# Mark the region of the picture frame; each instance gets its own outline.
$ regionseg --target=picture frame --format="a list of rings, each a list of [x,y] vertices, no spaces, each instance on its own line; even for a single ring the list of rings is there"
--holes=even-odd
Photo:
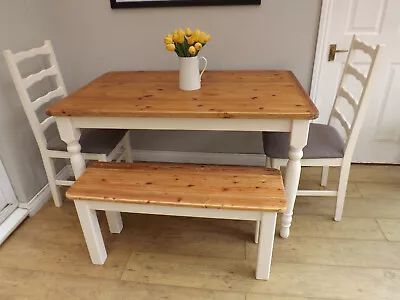
[[[131,8],[154,7],[165,7],[188,6],[211,6],[234,5],[260,5],[262,0],[110,0],[111,7],[112,9]]]

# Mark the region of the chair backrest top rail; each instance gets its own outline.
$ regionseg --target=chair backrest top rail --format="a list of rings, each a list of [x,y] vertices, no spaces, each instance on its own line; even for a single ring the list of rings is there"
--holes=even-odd
[[[45,43],[45,44],[39,47],[30,49],[30,50],[20,52],[12,54],[16,63],[19,63],[27,59],[29,59],[39,55],[46,55],[50,54],[51,51],[47,43]]]

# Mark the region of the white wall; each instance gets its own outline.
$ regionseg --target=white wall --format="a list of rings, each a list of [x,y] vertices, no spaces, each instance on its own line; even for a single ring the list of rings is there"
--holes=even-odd
[[[321,0],[263,0],[261,6],[207,7],[185,8],[162,8],[111,10],[108,0],[19,0],[7,1],[0,1],[0,50],[10,48],[15,51],[39,45],[45,39],[52,39],[69,92],[83,85],[101,74],[111,70],[154,70],[177,69],[177,58],[164,50],[163,38],[166,33],[176,28],[185,26],[198,27],[212,34],[212,40],[202,53],[209,59],[209,69],[291,69],[305,88],[309,90]],[[45,184],[46,179],[37,147],[3,60],[0,58],[0,154],[20,201],[27,202]],[[258,153],[262,152],[260,135],[247,133],[241,134],[208,133],[154,132],[139,131],[133,133],[134,148],[145,149],[221,152]]]
[[[53,20],[59,28],[55,43],[67,85],[71,89],[75,89],[84,83],[109,70],[152,70],[177,69],[177,60],[174,54],[165,52],[163,44],[163,36],[176,28],[190,26],[194,29],[198,27],[212,34],[212,39],[202,53],[208,58],[210,69],[252,69],[281,68],[292,69],[305,88],[309,89],[316,40],[321,0],[296,1],[292,0],[263,0],[261,6],[204,7],[186,8],[158,8],[111,10],[108,0],[65,0],[58,3],[58,14]]]
[[[68,90],[72,91],[103,73],[112,70],[175,70],[178,65],[176,55],[164,51],[163,38],[165,34],[176,28],[188,26],[206,31],[212,35],[212,39],[202,53],[209,60],[209,69],[291,69],[305,88],[309,89],[314,56],[321,0],[263,0],[261,6],[203,7],[186,8],[158,8],[111,10],[108,0],[69,0],[58,3],[58,15],[54,18],[59,30],[54,42]],[[260,134],[252,133],[227,135],[222,133],[215,134],[186,132],[153,132],[139,131],[133,133],[133,147],[140,149],[147,149],[193,151],[199,149],[210,152],[235,152],[258,153],[263,152]]]
[[[0,58],[0,157],[6,169],[14,188],[17,198],[22,202],[27,202],[46,184],[46,178],[38,148],[16,92],[10,75],[2,55]],[[46,0],[26,1],[27,0],[0,1],[0,50],[7,49],[11,49],[17,51],[37,46],[46,38],[52,35],[43,12],[42,8],[46,6]]]

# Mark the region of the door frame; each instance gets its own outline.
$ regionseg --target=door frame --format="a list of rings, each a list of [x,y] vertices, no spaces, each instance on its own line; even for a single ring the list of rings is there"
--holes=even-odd
[[[24,219],[28,217],[29,213],[28,209],[21,208],[18,200],[15,195],[14,188],[9,178],[5,167],[0,158],[0,163],[2,167],[1,169],[4,170],[5,178],[8,182],[5,184],[9,184],[12,189],[13,193],[13,198],[11,202],[5,201],[9,203],[7,204],[1,212],[0,219],[0,246],[4,242],[11,233],[21,224]]]
[[[317,94],[319,86],[320,74],[323,60],[327,58],[328,48],[326,43],[327,37],[327,33],[329,32],[331,21],[330,23],[333,4],[334,0],[322,0],[318,33],[316,49],[311,83],[310,96],[313,102],[315,103],[317,102],[315,98]]]

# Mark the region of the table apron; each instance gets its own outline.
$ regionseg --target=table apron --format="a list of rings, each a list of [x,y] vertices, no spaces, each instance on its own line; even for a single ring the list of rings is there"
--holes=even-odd
[[[69,119],[74,128],[93,128],[116,129],[138,129],[161,130],[193,130],[216,131],[252,131],[256,132],[265,131],[290,132],[292,128],[292,119],[224,119],[190,118],[154,118],[110,117],[56,117],[56,120]],[[303,121],[309,122],[307,119]]]

